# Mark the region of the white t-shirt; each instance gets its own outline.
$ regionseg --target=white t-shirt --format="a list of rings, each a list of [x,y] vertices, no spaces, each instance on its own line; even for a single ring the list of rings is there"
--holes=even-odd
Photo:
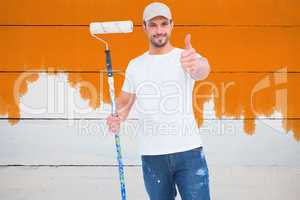
[[[136,129],[139,140],[140,155],[159,155],[185,151],[202,146],[202,140],[194,117],[192,103],[192,92],[195,81],[183,69],[180,62],[180,56],[183,49],[175,48],[166,54],[152,55],[147,52],[140,56],[131,60],[128,65],[125,75],[125,80],[122,89],[123,91],[136,94],[136,99],[135,106],[138,116],[138,128]]]

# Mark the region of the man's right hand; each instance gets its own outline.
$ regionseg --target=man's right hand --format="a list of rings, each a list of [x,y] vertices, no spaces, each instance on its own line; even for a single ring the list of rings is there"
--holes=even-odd
[[[106,118],[106,123],[108,126],[110,134],[111,133],[118,133],[118,131],[119,131],[122,120],[121,119],[119,116],[115,116],[111,114]]]
[[[106,123],[108,126],[110,134],[111,133],[118,133],[120,128],[121,122],[122,122],[126,119],[135,100],[136,95],[132,93],[124,92],[122,92],[120,96],[116,99],[116,106],[118,113],[118,115],[114,115],[110,114],[106,119]]]

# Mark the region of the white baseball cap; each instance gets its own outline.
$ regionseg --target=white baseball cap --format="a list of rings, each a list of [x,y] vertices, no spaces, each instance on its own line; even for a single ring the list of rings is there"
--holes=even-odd
[[[145,7],[143,15],[143,20],[146,21],[150,20],[151,19],[158,16],[162,16],[170,20],[172,19],[171,11],[170,10],[168,6],[162,3],[158,2],[154,2]]]

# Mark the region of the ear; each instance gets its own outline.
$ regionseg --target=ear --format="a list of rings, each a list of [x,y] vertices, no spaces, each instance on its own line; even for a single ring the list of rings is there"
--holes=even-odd
[[[146,31],[146,23],[147,22],[143,21],[143,26],[142,24],[143,30],[145,33]]]
[[[172,30],[174,26],[174,24],[172,18],[170,21],[171,27]]]

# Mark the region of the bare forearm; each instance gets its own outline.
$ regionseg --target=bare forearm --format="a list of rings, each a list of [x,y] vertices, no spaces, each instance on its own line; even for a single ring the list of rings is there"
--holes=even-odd
[[[122,101],[118,101],[118,99],[116,103],[117,108],[117,112],[119,117],[120,117],[122,121],[126,120],[126,119],[128,115],[130,110],[128,109],[128,105],[126,108],[126,106]]]
[[[130,96],[126,95],[125,96],[123,92],[117,99],[116,102],[117,112],[122,121],[126,120],[129,113],[131,109],[135,97],[131,95]]]

